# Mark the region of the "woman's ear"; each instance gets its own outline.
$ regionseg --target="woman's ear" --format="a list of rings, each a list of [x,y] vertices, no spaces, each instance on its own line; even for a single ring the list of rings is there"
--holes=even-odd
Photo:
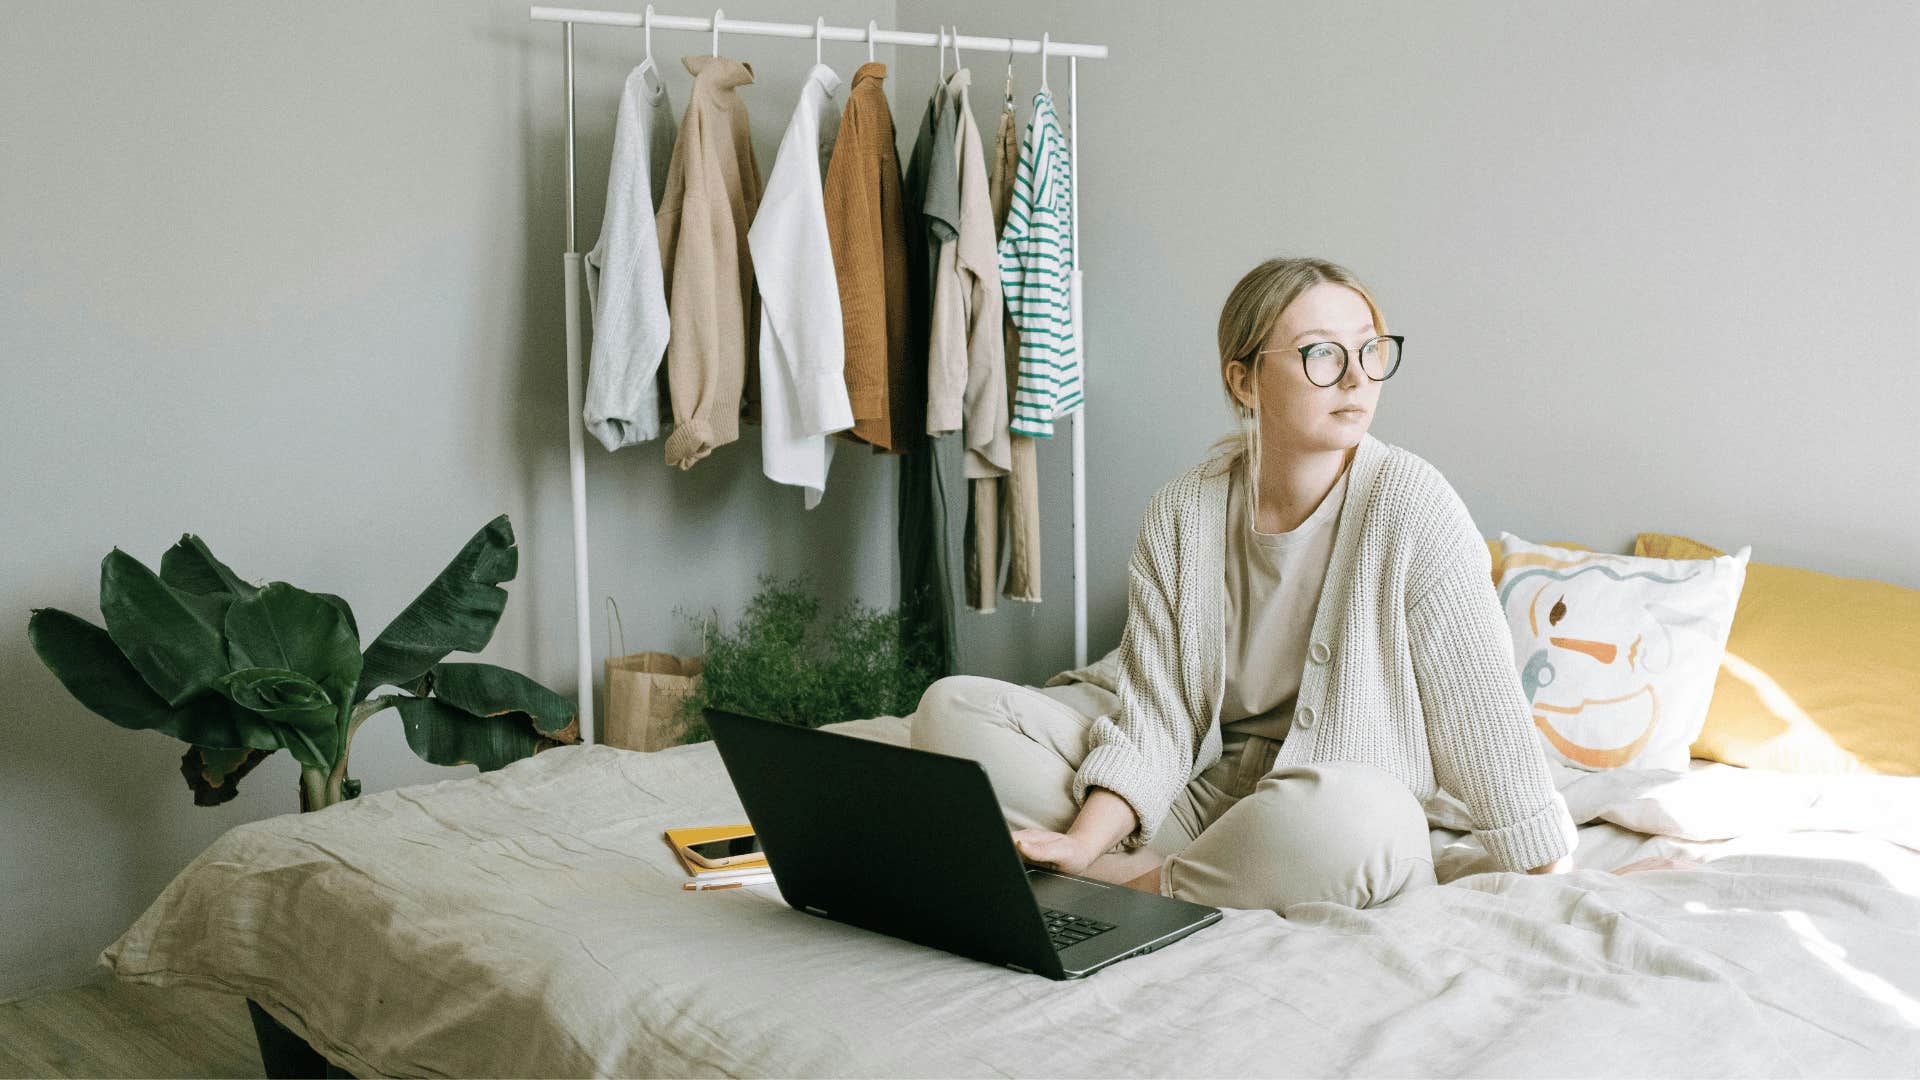
[[[1251,393],[1248,384],[1250,368],[1245,362],[1237,359],[1228,362],[1226,370],[1227,380],[1230,395],[1242,409],[1251,409]]]

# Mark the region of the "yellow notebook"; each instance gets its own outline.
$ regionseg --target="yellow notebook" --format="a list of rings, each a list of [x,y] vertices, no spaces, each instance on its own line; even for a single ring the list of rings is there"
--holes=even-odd
[[[736,875],[743,871],[766,872],[769,868],[764,854],[740,860],[720,868],[706,867],[692,861],[683,850],[685,845],[732,837],[752,832],[751,824],[671,828],[664,831],[664,838],[689,874],[697,878],[707,878],[717,875]]]

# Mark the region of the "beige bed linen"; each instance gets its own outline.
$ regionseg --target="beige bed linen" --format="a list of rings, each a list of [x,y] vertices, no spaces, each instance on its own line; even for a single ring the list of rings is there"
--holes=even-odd
[[[194,860],[101,960],[118,976],[145,983],[198,985],[250,996],[327,1056],[361,1076],[643,1076],[1579,1075],[1583,1076],[1910,1075],[1920,1056],[1920,854],[1886,837],[1920,817],[1920,779],[1885,786],[1857,830],[1831,813],[1811,832],[1775,817],[1761,830],[1707,840],[1642,834],[1606,818],[1617,810],[1645,825],[1665,814],[1679,834],[1704,831],[1680,818],[1741,788],[1729,775],[1713,800],[1689,799],[1696,775],[1608,779],[1612,793],[1569,801],[1583,826],[1573,874],[1543,876],[1496,872],[1471,834],[1437,825],[1431,833],[1444,887],[1420,890],[1368,911],[1310,902],[1276,913],[1240,909],[1182,943],[1075,982],[1053,983],[791,911],[772,886],[683,893],[684,874],[659,838],[665,826],[740,820],[741,811],[712,745],[647,754],[587,745],[555,749],[491,774],[376,793],[312,814],[282,816],[233,828]],[[907,721],[889,716],[841,726],[852,733],[904,743]],[[1678,867],[1617,875],[1608,869],[1653,855],[1687,860]],[[1758,804],[1778,795],[1772,778],[1748,774]]]

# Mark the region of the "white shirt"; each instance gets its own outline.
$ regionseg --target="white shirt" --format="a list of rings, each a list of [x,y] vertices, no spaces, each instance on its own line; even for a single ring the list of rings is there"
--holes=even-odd
[[[763,471],[771,481],[802,487],[805,508],[815,509],[822,497],[836,441],[826,436],[855,424],[845,380],[844,328],[823,198],[823,178],[838,131],[840,113],[832,97],[842,81],[827,65],[814,65],[805,80],[747,237],[762,302],[759,342]]]
[[[1227,731],[1243,731],[1282,740],[1287,734],[1307,657],[1308,639],[1333,550],[1338,514],[1343,506],[1351,468],[1346,468],[1320,505],[1292,531],[1263,533],[1256,529],[1248,496],[1246,458],[1241,456],[1234,467],[1228,495],[1225,571],[1225,684],[1219,719]]]
[[[664,188],[676,131],[668,93],[651,61],[645,61],[628,75],[618,106],[605,212],[598,241],[585,257],[585,276],[592,316],[593,336],[583,416],[587,427],[610,451],[657,438],[663,431],[657,375],[669,338],[670,320],[655,221],[656,204]]]

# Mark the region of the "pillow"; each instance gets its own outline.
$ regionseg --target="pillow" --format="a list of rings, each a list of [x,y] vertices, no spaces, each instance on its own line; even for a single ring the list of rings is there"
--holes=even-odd
[[[1874,580],[1843,577],[1792,567],[1753,563],[1741,596],[1704,727],[1692,747],[1693,756],[1747,767],[1803,773],[1865,771],[1911,776],[1920,775],[1920,591]],[[1636,539],[1635,554],[1659,558],[1702,558],[1720,555],[1718,550],[1684,537],[1644,532]]]
[[[1502,542],[1496,539],[1485,540],[1489,548],[1491,577],[1495,587],[1500,583],[1503,553]],[[1592,551],[1593,549],[1581,544],[1567,542],[1545,541],[1548,545],[1574,551]]]
[[[1751,550],[1707,558],[1666,559],[1584,552],[1530,542],[1505,532],[1499,594],[1513,640],[1515,662],[1547,756],[1571,767],[1592,770],[1623,767],[1686,770],[1690,745],[1703,728]]]

